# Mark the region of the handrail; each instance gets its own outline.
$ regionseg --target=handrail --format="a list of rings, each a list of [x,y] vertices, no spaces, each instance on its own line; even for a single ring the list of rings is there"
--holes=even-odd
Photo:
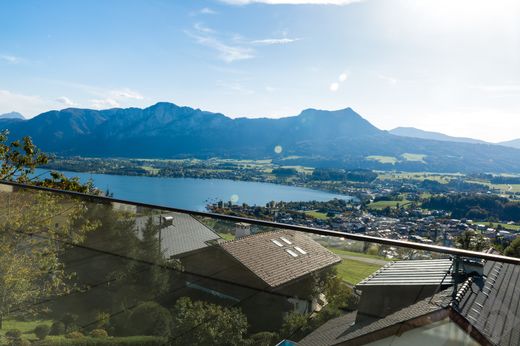
[[[436,252],[456,256],[477,258],[486,260],[497,261],[511,264],[520,265],[520,258],[511,257],[462,249],[397,240],[377,237],[360,234],[345,233],[337,231],[323,229],[312,227],[295,225],[235,216],[213,213],[189,210],[165,206],[125,200],[110,197],[94,195],[71,191],[60,190],[52,188],[30,185],[14,182],[0,180],[0,184],[8,185],[21,188],[36,190],[67,195],[100,202],[112,202],[168,211],[218,219],[233,222],[244,222],[259,226],[279,228],[320,235],[344,238],[357,241],[363,241],[386,245],[409,248],[419,250]]]

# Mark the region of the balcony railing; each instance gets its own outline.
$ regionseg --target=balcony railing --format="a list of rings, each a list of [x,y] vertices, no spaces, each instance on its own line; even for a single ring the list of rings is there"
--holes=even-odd
[[[377,345],[520,344],[520,259],[501,256],[492,251],[478,252],[367,236],[238,217],[191,211],[9,183],[0,183],[0,344],[85,345],[269,345],[298,343],[302,345],[371,344]]]

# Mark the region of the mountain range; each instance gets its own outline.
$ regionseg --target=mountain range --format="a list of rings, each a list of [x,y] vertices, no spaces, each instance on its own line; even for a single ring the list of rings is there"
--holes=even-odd
[[[338,167],[448,172],[520,172],[520,150],[487,143],[471,143],[400,136],[378,129],[350,108],[333,111],[310,109],[302,111],[299,115],[277,119],[265,118],[240,118],[232,119],[222,114],[161,102],[144,109],[136,108],[98,110],[71,108],[43,113],[29,120],[9,119],[0,119],[0,129],[9,129],[13,139],[29,135],[43,151],[63,156],[115,157],[138,158],[206,158],[215,157],[245,159],[270,159],[288,165],[308,165],[316,167]]]
[[[1,114],[0,117],[0,119],[16,119],[25,120],[25,117],[21,114],[17,112],[11,112],[9,113]]]
[[[410,137],[435,140],[442,141],[461,142],[466,143],[478,143],[482,144],[487,142],[481,140],[463,137],[455,137],[447,135],[437,132],[426,131],[419,129],[411,127],[398,127],[389,131],[392,134],[400,136]]]
[[[496,143],[491,143],[476,139],[463,137],[456,137],[447,135],[437,132],[426,131],[412,127],[398,127],[389,131],[390,133],[395,135],[409,137],[435,140],[442,141],[460,142],[467,143],[478,143],[482,144],[486,143],[491,144],[496,144],[515,148],[520,149],[520,139],[513,140],[500,142]]]
[[[502,145],[515,148],[520,149],[520,137],[519,139],[510,140],[510,141],[501,142],[498,144]]]

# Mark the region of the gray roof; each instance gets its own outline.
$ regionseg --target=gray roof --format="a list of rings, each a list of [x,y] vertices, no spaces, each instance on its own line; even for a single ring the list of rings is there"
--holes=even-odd
[[[257,234],[222,243],[221,247],[228,253],[250,270],[270,287],[276,287],[293,280],[304,276],[315,271],[340,262],[341,258],[307,236],[300,232],[283,230],[279,231],[259,233]]]
[[[499,345],[520,345],[520,266],[498,262],[491,261],[487,261],[484,267],[484,280],[475,280],[471,282],[471,289],[466,290],[462,298],[454,307],[460,314],[464,316],[473,327],[477,329],[493,343]]]
[[[381,285],[385,286],[392,285],[432,285],[436,286],[441,285],[450,285],[454,283],[451,273],[452,263],[452,259],[438,259],[436,260],[407,260],[392,262],[386,265],[356,285],[360,290],[364,286],[370,286]]]
[[[402,309],[390,315],[372,322],[354,324],[356,317],[355,312],[330,320],[302,340],[298,345],[332,345],[345,342],[351,344],[356,339],[392,326],[406,325],[406,321],[445,308],[449,305],[465,319],[473,328],[479,332],[493,344],[498,345],[520,345],[520,266],[516,265],[492,261],[487,261],[484,266],[483,277],[469,277],[464,284],[458,286],[457,298],[453,301],[450,288]],[[410,282],[416,280],[418,284],[425,284],[424,275],[420,271],[428,269],[415,266],[416,274],[420,276],[418,281],[413,274],[405,282]],[[377,281],[371,281],[375,285],[395,284],[394,278],[386,277],[386,282],[381,278]],[[366,285],[378,275],[376,274],[362,282]],[[389,331],[398,333],[399,329],[389,329]],[[394,263],[387,267],[393,267]],[[409,267],[414,268],[413,264]]]
[[[171,213],[161,215],[163,216],[173,216],[172,224],[162,228],[160,232],[161,238],[161,250],[163,251],[165,258],[169,258],[175,256],[188,252],[206,247],[209,242],[221,239],[221,237],[209,228],[190,215],[182,213]],[[146,223],[149,217],[140,217],[136,219],[136,225],[139,231]],[[154,216],[154,223],[158,224],[161,216]]]
[[[328,321],[303,339],[297,344],[300,346],[311,346],[344,344],[358,344],[354,340],[384,329],[389,328],[389,335],[394,334],[407,327],[407,321],[441,310],[449,303],[451,290],[444,290],[432,296],[422,300],[385,317],[372,322],[355,323],[356,319],[356,311]],[[374,339],[369,341],[376,341]]]

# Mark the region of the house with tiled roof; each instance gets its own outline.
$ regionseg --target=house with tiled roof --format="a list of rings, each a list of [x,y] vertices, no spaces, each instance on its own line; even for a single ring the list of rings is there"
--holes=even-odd
[[[274,330],[280,326],[286,313],[295,311],[305,313],[313,311],[320,302],[316,298],[315,288],[317,277],[341,261],[339,257],[303,233],[288,230],[270,231],[241,237],[234,240],[223,242],[178,256],[186,273],[190,273],[193,277],[188,280],[187,286],[224,301],[239,302],[253,328]]]
[[[442,259],[440,260],[406,261],[392,262],[356,286],[361,293],[359,310],[328,321],[300,341],[298,345],[444,345],[520,345],[520,266],[492,261],[482,262]]]
[[[154,225],[158,226],[161,250],[165,258],[169,259],[207,247],[221,239],[219,235],[211,229],[189,214],[170,212],[172,213],[164,213],[160,215],[144,216],[135,218],[136,227],[139,237],[141,232],[145,227],[150,218],[151,218]]]

